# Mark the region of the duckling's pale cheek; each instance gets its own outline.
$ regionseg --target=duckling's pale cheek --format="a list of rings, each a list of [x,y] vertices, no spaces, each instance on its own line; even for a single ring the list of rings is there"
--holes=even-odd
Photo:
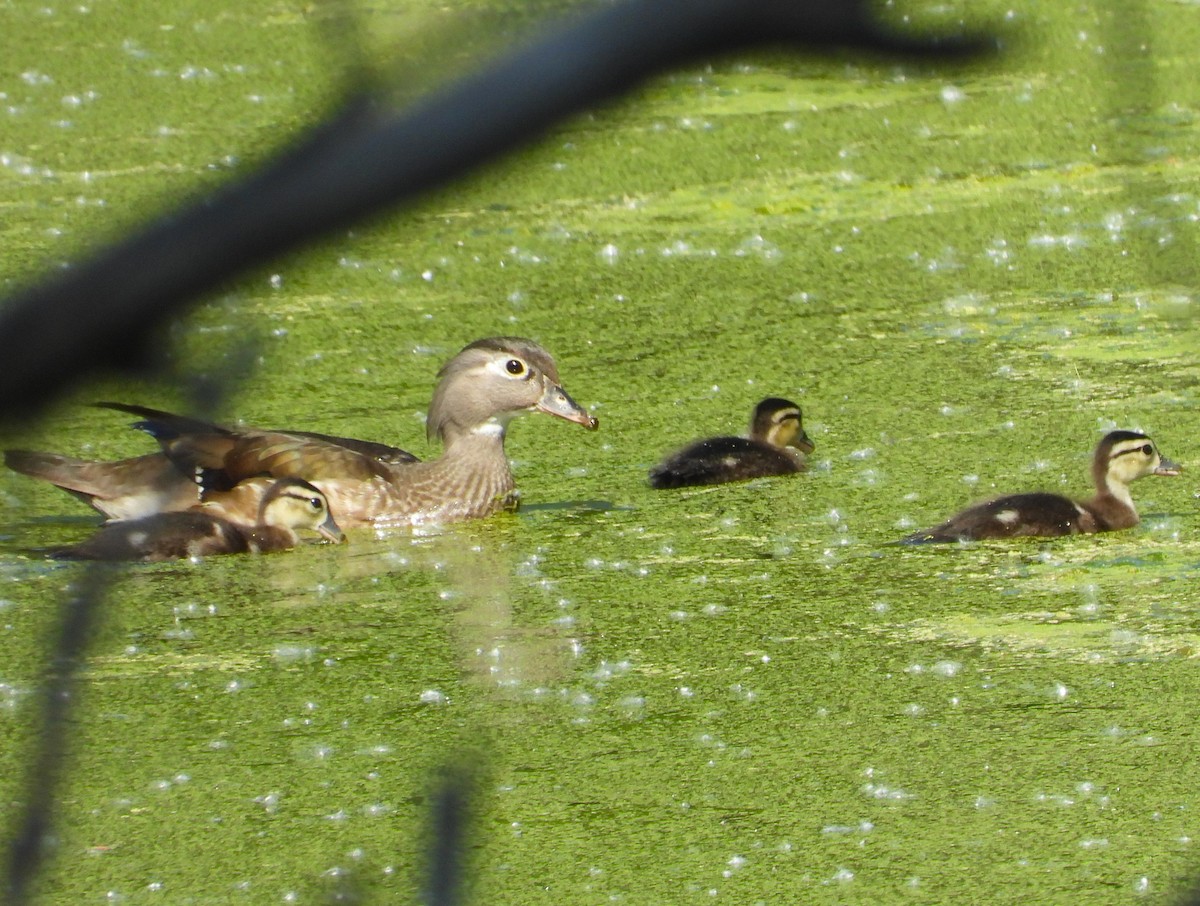
[[[1147,461],[1127,461],[1122,463],[1120,468],[1114,470],[1117,478],[1123,483],[1128,484],[1136,479],[1148,474],[1152,471]]]

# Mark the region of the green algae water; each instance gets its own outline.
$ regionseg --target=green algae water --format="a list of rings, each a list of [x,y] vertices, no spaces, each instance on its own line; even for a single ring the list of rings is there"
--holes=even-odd
[[[478,787],[466,862],[472,901],[520,904],[1173,902],[1200,872],[1195,702],[1200,699],[1196,277],[1200,163],[1200,9],[1163,0],[1128,22],[1113,5],[972,7],[972,19],[1008,22],[1020,38],[989,68],[950,69],[784,55],[738,57],[664,78],[620,104],[573,120],[521,155],[409,210],[251,274],[161,338],[173,367],[221,374],[252,349],[257,365],[219,413],[225,419],[377,439],[433,456],[422,421],[439,365],[468,341],[493,334],[530,335],[554,352],[567,390],[602,420],[598,434],[535,415],[512,424],[508,446],[525,504],[519,513],[430,533],[356,531],[346,546],[130,568],[110,595],[82,682],[51,860],[37,882],[44,903],[418,902],[424,881],[433,782],[443,765],[469,761]],[[281,3],[65,4],[52,1],[0,7],[0,222],[8,287],[186,195],[222,183],[313,120],[337,92],[339,58],[311,8]],[[0,812],[9,833],[20,815],[46,650],[76,568],[42,560],[37,549],[86,537],[96,520],[65,494],[6,472],[0,542]],[[1085,496],[1092,446],[1112,427],[1145,429],[1185,473],[1133,485],[1143,525],[1109,536],[912,549],[894,541],[992,493],[1040,488]],[[699,436],[743,431],[753,404],[771,394],[798,400],[816,447],[807,474],[720,488],[654,493],[645,471],[667,451]],[[4,444],[111,459],[152,449],[121,415],[85,406],[98,398],[185,406],[175,383],[98,381]],[[427,10],[397,2],[369,14],[398,22]],[[950,7],[912,8],[924,22],[954,22]]]

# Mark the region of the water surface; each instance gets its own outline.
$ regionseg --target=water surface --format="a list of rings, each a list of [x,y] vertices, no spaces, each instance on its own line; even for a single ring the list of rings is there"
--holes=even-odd
[[[480,791],[469,863],[478,900],[510,903],[871,902],[1091,902],[1166,901],[1196,869],[1197,564],[1194,250],[1197,232],[1196,8],[1163,1],[1124,27],[1105,6],[1011,8],[1025,38],[995,69],[946,71],[844,60],[744,57],[665,78],[619,106],[571,121],[529,152],[421,205],[255,274],[175,328],[164,342],[181,367],[220,372],[250,341],[261,364],[221,413],[229,419],[380,439],[432,456],[421,421],[439,365],[470,339],[507,332],[535,337],[555,353],[566,388],[602,419],[598,434],[534,416],[512,426],[509,447],[526,505],[520,513],[429,534],[357,532],[346,547],[133,568],[113,593],[83,686],[55,857],[41,881],[45,902],[317,902],[346,884],[378,900],[413,901],[421,885],[431,777],[455,757],[478,764]],[[255,160],[314,117],[336,90],[338,49],[323,44],[309,11],[278,4],[161,4],[152,11],[51,3],[0,10],[12,48],[0,70],[0,180],[6,276],[14,281]],[[6,473],[0,568],[2,799],[15,816],[36,720],[33,695],[72,567],[46,563],[30,550],[86,536],[94,520],[66,495]],[[1144,524],[1116,536],[919,549],[894,546],[896,538],[991,493],[1039,487],[1083,496],[1092,445],[1113,426],[1147,430],[1187,472],[1134,486]],[[799,400],[817,448],[807,475],[692,492],[651,492],[644,471],[666,451],[696,436],[741,431],[755,401],[770,394]],[[94,398],[180,405],[170,382],[99,382],[5,443],[113,459],[150,449],[115,413],[85,408]],[[1127,29],[1145,27],[1152,56],[1122,55]]]

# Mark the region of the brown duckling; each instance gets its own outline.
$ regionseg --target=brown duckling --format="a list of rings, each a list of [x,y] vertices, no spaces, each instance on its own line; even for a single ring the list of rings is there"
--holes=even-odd
[[[1178,465],[1161,456],[1152,440],[1140,432],[1119,430],[1108,433],[1095,448],[1091,473],[1097,493],[1091,500],[1078,501],[1043,491],[1004,496],[973,505],[940,525],[914,533],[901,540],[905,543],[945,542],[1026,536],[1054,536],[1122,530],[1138,525],[1139,518],[1131,497],[1129,484],[1147,475],[1176,476],[1181,471]]]
[[[758,403],[751,420],[749,437],[715,437],[699,441],[671,455],[650,470],[649,479],[652,487],[660,489],[727,483],[763,477],[792,474],[805,468],[802,454],[812,453],[816,446],[803,431],[801,409],[794,403],[782,398],[767,398]]]
[[[224,494],[217,494],[212,502],[188,510],[159,513],[132,520],[109,523],[89,539],[75,546],[51,552],[56,559],[150,562],[236,553],[262,553],[291,549],[300,542],[296,530],[312,530],[333,543],[344,541],[344,535],[332,516],[325,494],[306,481],[292,479],[253,479]],[[253,506],[252,515],[247,519],[246,507]]]
[[[537,410],[594,429],[599,422],[572,400],[560,384],[555,361],[545,349],[530,340],[500,336],[470,343],[441,369],[426,425],[430,437],[440,439],[446,448],[440,457],[426,462],[403,460],[398,449],[362,441],[306,433],[227,428],[142,407],[104,404],[143,417],[137,425],[158,440],[163,452],[149,466],[141,459],[88,465],[105,476],[106,488],[118,487],[116,494],[104,494],[107,510],[100,507],[96,479],[85,489],[55,473],[30,468],[31,461],[49,462],[49,454],[10,453],[7,462],[19,471],[53,481],[107,513],[114,509],[111,499],[119,497],[123,511],[146,511],[164,503],[174,508],[195,505],[201,494],[233,487],[251,476],[292,477],[308,480],[323,491],[343,524],[410,524],[478,518],[516,505],[517,495],[503,444],[510,419]],[[163,479],[139,489],[128,480],[127,467],[133,466],[140,481],[148,472]],[[182,487],[190,484],[190,498]]]

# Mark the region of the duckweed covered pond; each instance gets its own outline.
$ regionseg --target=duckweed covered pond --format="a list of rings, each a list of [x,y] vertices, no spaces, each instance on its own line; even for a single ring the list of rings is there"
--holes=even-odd
[[[481,788],[469,862],[475,899],[501,903],[1169,902],[1198,870],[1194,706],[1198,696],[1195,293],[1198,10],[1158,1],[1131,25],[1100,5],[1010,7],[1027,40],[992,69],[942,71],[840,58],[746,57],[664,79],[618,107],[574,120],[529,152],[423,205],[251,277],[171,332],[180,367],[220,372],[251,340],[261,361],[226,407],[228,417],[390,441],[430,456],[421,419],[439,364],[470,339],[506,332],[536,337],[556,354],[566,388],[602,419],[598,435],[536,417],[514,424],[508,443],[526,504],[519,514],[427,534],[356,532],[349,546],[130,569],[112,596],[83,687],[54,860],[39,882],[45,903],[318,902],[349,887],[373,901],[417,899],[426,851],[431,776],[454,757],[478,764]],[[0,8],[8,52],[0,70],[0,171],[7,273],[13,281],[266,153],[334,93],[331,57],[304,9],[281,3],[159,5],[153,10],[50,2]],[[5,473],[0,605],[1,800],[8,823],[19,811],[46,643],[75,568],[45,562],[29,551],[86,536],[94,521],[63,494]],[[1111,426],[1143,428],[1187,471],[1134,485],[1144,524],[1119,536],[909,550],[894,539],[992,492],[1036,487],[1085,494],[1090,447]],[[740,431],[753,403],[770,394],[800,400],[816,449],[807,475],[716,489],[652,493],[644,472],[666,450],[698,435]],[[109,398],[178,406],[169,386],[109,382],[93,387],[5,444],[115,458],[150,448],[121,418],[83,404]],[[1146,29],[1150,56],[1122,52],[1137,27]]]

